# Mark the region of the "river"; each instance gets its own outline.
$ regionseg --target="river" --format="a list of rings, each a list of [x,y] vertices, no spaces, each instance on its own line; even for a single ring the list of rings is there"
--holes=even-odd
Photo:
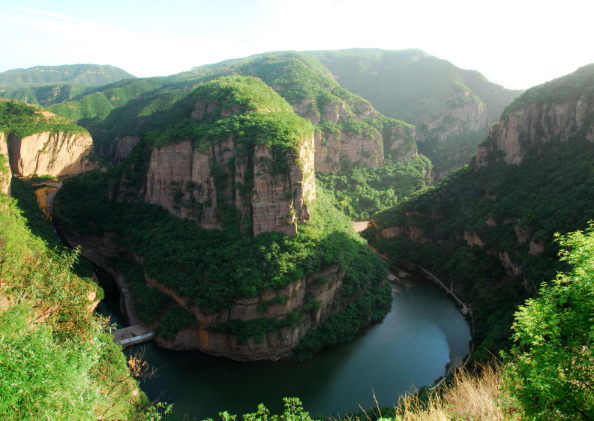
[[[175,404],[171,420],[219,418],[217,414],[223,411],[239,415],[256,411],[258,404],[263,403],[274,413],[282,412],[282,397],[299,397],[310,414],[340,415],[374,406],[374,394],[381,407],[395,404],[401,394],[431,383],[444,374],[449,362],[459,363],[469,350],[470,333],[469,326],[451,298],[434,283],[418,273],[406,269],[393,274],[400,278],[391,284],[394,299],[389,313],[381,323],[365,327],[351,343],[321,352],[311,360],[299,363],[286,361],[238,362],[193,351],[172,351],[159,348],[150,343],[144,345],[147,349],[147,361],[158,370],[158,376],[142,383],[141,387],[151,399],[159,398]],[[95,268],[100,283],[107,293],[99,307],[101,312],[112,315],[114,321],[125,328],[126,320],[122,317],[118,288],[107,272]],[[138,352],[141,345],[126,349],[125,353]]]
[[[445,373],[446,366],[450,361],[459,362],[469,351],[470,331],[467,323],[451,299],[438,287],[419,274],[410,272],[404,279],[407,285],[392,283],[393,301],[391,310],[382,323],[367,327],[349,344],[323,351],[311,360],[299,363],[283,361],[271,362],[239,362],[190,351],[171,351],[148,345],[148,362],[159,369],[158,376],[140,385],[152,400],[161,394],[165,400],[175,403],[173,420],[193,419],[220,418],[216,415],[224,410],[239,415],[256,411],[259,403],[264,403],[274,414],[282,411],[282,397],[299,397],[312,416],[321,413],[339,415],[358,410],[360,405],[366,409],[374,405],[373,392],[382,407],[396,403],[401,394],[414,388],[430,384]],[[138,350],[141,346],[131,348],[132,353]]]

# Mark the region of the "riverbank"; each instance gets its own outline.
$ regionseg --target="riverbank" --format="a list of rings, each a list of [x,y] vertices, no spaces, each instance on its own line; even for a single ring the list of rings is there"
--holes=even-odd
[[[453,298],[459,307],[462,315],[470,317],[471,337],[472,338],[474,335],[474,318],[471,306],[465,303],[457,297],[457,295],[449,288],[436,276],[421,266],[403,259],[398,259],[396,268],[400,270],[400,266],[422,273],[426,277],[441,287],[447,294]],[[464,368],[468,365],[472,358],[472,354],[474,350],[474,342],[471,338],[471,340],[469,346],[470,350],[461,363],[460,368]],[[447,371],[441,380],[430,388],[430,390],[434,390],[440,387],[443,383],[450,375],[454,366],[449,364]],[[356,232],[360,232],[369,227],[370,221],[358,221],[352,223]],[[394,262],[390,261],[386,256],[378,252],[373,246],[369,245],[370,248],[380,257],[391,265],[391,267],[394,266]]]

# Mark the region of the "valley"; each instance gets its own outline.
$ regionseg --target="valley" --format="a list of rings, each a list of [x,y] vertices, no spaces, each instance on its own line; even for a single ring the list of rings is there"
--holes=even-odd
[[[395,421],[398,396],[416,386],[419,397],[463,360],[475,369],[501,355],[505,371],[523,385],[514,391],[514,411],[536,419],[575,419],[572,409],[530,388],[525,348],[536,352],[549,337],[531,343],[523,334],[531,323],[521,316],[550,304],[553,336],[561,331],[561,349],[588,365],[590,339],[573,339],[572,328],[557,328],[555,285],[562,290],[559,306],[581,318],[588,307],[572,294],[584,275],[590,259],[588,241],[580,236],[593,218],[594,64],[525,91],[507,90],[474,71],[462,69],[419,50],[354,49],[337,51],[278,51],[196,67],[190,71],[164,77],[138,78],[111,66],[72,68],[58,65],[45,80],[36,68],[0,77],[0,218],[0,334],[17,353],[23,348],[18,330],[34,332],[23,341],[78,361],[80,349],[90,356],[78,371],[69,366],[49,379],[78,386],[85,402],[56,410],[44,396],[50,392],[23,375],[27,396],[14,392],[20,408],[44,416],[54,410],[82,420],[162,416],[168,401],[176,408],[166,419],[212,418],[224,410],[246,415],[263,402],[274,414],[282,412],[282,398],[299,396],[306,412],[325,418],[374,406],[373,395]],[[110,329],[138,325],[154,334],[146,361],[161,370],[159,377],[147,379],[134,351],[112,343]],[[546,380],[581,398],[580,414],[591,412],[594,404],[585,388],[590,371],[574,376],[573,368],[564,366],[564,375]],[[43,371],[43,359],[20,358],[24,365]],[[77,392],[64,388],[64,403]],[[571,253],[584,249],[581,259]]]

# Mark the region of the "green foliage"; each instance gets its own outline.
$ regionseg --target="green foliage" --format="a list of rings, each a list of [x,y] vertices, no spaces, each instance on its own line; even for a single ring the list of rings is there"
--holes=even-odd
[[[83,94],[86,90],[84,86],[73,84],[59,84],[57,85],[49,85],[37,87],[30,87],[15,89],[9,89],[0,93],[0,97],[27,103],[35,105],[47,107],[51,105],[61,103],[72,100],[76,97]]]
[[[268,86],[260,80],[252,77],[228,76],[216,79],[198,87],[192,94],[190,99],[193,103],[214,104],[218,110],[227,109],[232,109],[235,105],[239,109],[233,113],[244,112],[251,112],[292,111],[292,107]]]
[[[160,321],[159,326],[155,329],[155,333],[167,339],[173,339],[176,333],[183,329],[194,325],[196,321],[195,316],[179,306],[173,306],[167,311],[165,315]]]
[[[58,116],[48,117],[44,116],[41,109],[21,102],[0,100],[0,131],[5,133],[6,135],[11,134],[16,136],[22,138],[38,133],[48,131],[53,133],[58,132],[81,133],[89,133],[85,130],[74,123]]]
[[[413,158],[410,162],[389,164],[377,169],[366,167],[359,168],[355,167],[340,172],[336,174],[330,173],[320,173],[316,174],[318,185],[322,185],[327,191],[334,205],[348,216],[358,220],[365,220],[375,213],[396,205],[397,202],[419,190],[424,189],[429,183],[429,174],[431,170],[431,162],[425,157],[420,155]]]
[[[258,412],[243,415],[243,420],[246,421],[313,421],[312,420],[308,413],[303,411],[302,404],[298,398],[283,398],[284,404],[284,413],[280,415],[270,415],[269,411],[262,403],[258,407]],[[236,415],[230,415],[226,411],[219,414],[223,421],[233,421],[236,419]],[[212,419],[208,419],[205,421],[213,421]]]
[[[438,136],[432,135],[428,135],[426,140],[417,144],[420,153],[428,157],[433,165],[434,174],[436,178],[440,178],[454,170],[464,166],[468,163],[471,156],[475,153],[480,142],[486,138],[487,130],[481,130],[479,131],[449,136],[443,141],[439,140]]]
[[[510,353],[506,371],[507,388],[519,400],[528,416],[536,420],[567,420],[590,419],[594,418],[594,394],[591,383],[593,377],[594,337],[592,333],[592,316],[594,309],[594,223],[590,222],[586,232],[577,231],[563,236],[556,235],[557,241],[562,248],[560,252],[561,260],[568,263],[571,268],[567,273],[559,273],[550,284],[543,283],[538,298],[528,300],[524,306],[519,307],[513,327],[514,345]]]
[[[4,419],[60,419],[131,418],[140,413],[148,403],[146,397],[137,391],[138,385],[131,375],[119,346],[114,345],[112,336],[106,333],[109,328],[105,320],[95,315],[91,309],[90,292],[96,291],[96,286],[90,279],[80,278],[71,271],[80,252],[51,250],[42,239],[32,234],[26,226],[26,221],[16,206],[16,201],[0,194],[0,296],[3,303],[0,312],[0,378],[10,380],[0,382],[0,417]]]

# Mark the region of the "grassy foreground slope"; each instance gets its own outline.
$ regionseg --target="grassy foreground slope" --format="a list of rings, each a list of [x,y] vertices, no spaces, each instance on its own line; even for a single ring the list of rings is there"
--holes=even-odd
[[[129,419],[135,416],[142,420],[149,403],[132,374],[143,375],[138,371],[129,372],[135,362],[128,363],[108,331],[108,322],[93,313],[94,302],[102,298],[102,290],[88,278],[79,277],[73,271],[79,254],[54,245],[57,241],[49,242],[33,234],[20,208],[30,199],[34,205],[26,207],[28,215],[33,217],[36,233],[51,230],[31,198],[33,194],[29,186],[15,179],[13,189],[17,201],[0,194],[0,378],[11,380],[0,382],[0,416],[4,419],[58,419],[63,420],[108,418]],[[45,222],[46,229],[37,224]]]

